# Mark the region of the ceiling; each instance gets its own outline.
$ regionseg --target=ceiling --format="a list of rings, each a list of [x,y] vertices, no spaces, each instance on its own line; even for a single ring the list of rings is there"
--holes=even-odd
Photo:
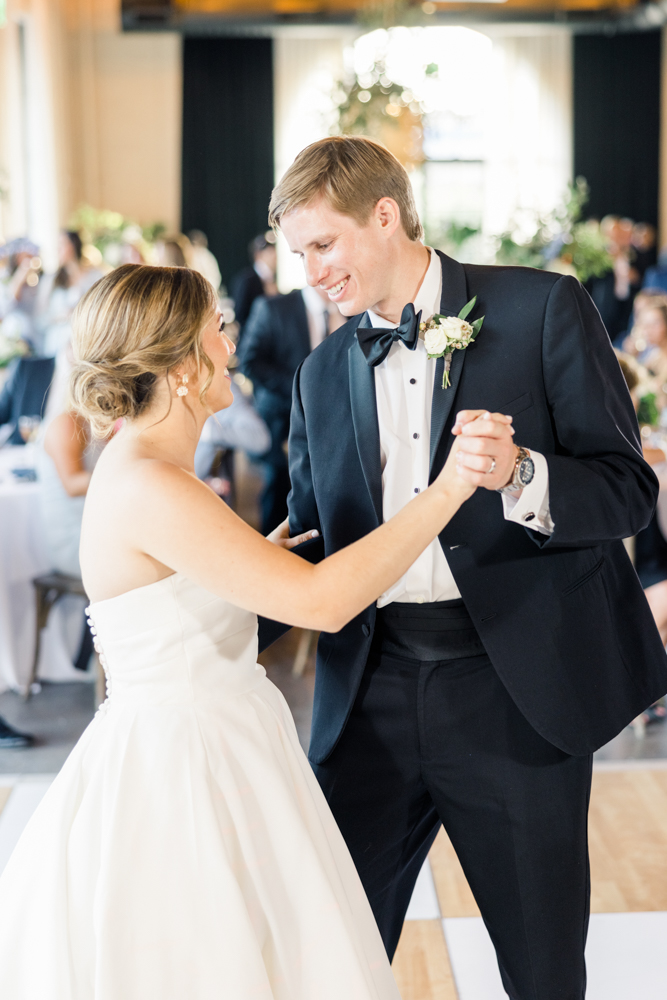
[[[619,29],[634,30],[660,27],[667,19],[667,2],[643,4],[633,0],[489,0],[473,0],[469,2],[453,2],[449,0],[312,0],[122,0],[123,25],[126,30],[180,30],[186,33],[206,34],[283,25],[315,24],[328,25],[360,23],[369,27],[388,26],[392,24],[430,24],[465,23],[471,21],[498,22],[506,21],[568,23],[585,30],[599,30],[603,26],[616,25]]]

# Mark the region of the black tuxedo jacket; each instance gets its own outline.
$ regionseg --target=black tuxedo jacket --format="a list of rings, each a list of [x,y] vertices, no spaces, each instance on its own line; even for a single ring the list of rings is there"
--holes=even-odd
[[[235,317],[239,325],[239,342],[245,333],[245,326],[253,304],[257,298],[264,295],[264,286],[262,280],[253,267],[249,266],[239,272],[230,280],[230,294],[234,301]]]
[[[606,331],[590,298],[575,279],[533,269],[462,265],[441,254],[443,277],[441,313],[455,315],[474,294],[479,298],[472,317],[487,316],[475,344],[453,355],[450,389],[441,389],[442,358],[437,364],[432,410],[431,480],[440,472],[452,442],[451,428],[458,409],[485,408],[514,416],[515,442],[544,453],[549,467],[550,510],[556,529],[549,537],[504,519],[501,496],[480,488],[442,531],[439,539],[461,594],[494,666],[522,713],[543,737],[570,754],[587,754],[602,745],[667,689],[667,659],[645,597],[621,540],[644,528],[652,516],[658,489],[656,477],[643,459],[634,410]],[[303,554],[314,561],[351,543],[383,522],[379,437],[373,370],[367,366],[354,334],[360,317],[354,317],[303,362],[295,380],[290,441],[290,525],[292,534],[318,527],[323,539],[308,543]],[[373,604],[336,634],[323,633],[320,638],[310,756],[317,764],[328,756],[343,731],[368,657],[377,613]],[[261,634],[271,639],[271,625],[264,623]]]
[[[253,381],[256,407],[270,428],[273,442],[272,455],[277,447],[276,460],[285,461],[282,443],[288,437],[294,377],[299,366],[310,352],[310,338],[306,308],[301,291],[295,290],[285,295],[258,299],[255,303],[248,319],[239,353],[239,361],[242,371]]]
[[[299,289],[284,295],[256,300],[247,323],[239,359],[242,369],[254,383],[255,394],[258,401],[265,393],[289,413],[291,406],[294,377],[299,366],[310,352],[310,339],[307,314],[303,296]]]
[[[9,444],[24,444],[18,426],[19,416],[43,415],[54,371],[55,358],[38,358],[26,357],[12,362],[0,396],[0,424],[11,423],[15,425],[13,433],[8,440]]]

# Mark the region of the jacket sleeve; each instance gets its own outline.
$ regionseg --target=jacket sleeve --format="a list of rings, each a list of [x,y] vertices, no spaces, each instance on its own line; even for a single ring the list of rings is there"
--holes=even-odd
[[[634,535],[648,524],[654,511],[658,493],[658,481],[643,457],[635,411],[619,365],[598,312],[589,296],[576,279],[565,275],[553,285],[546,307],[543,336],[543,373],[556,442],[554,454],[548,454],[550,511],[555,528],[550,538],[529,531],[530,536],[540,547],[589,546]]]
[[[239,361],[243,372],[252,380],[255,385],[284,398],[289,406],[292,379],[290,373],[285,371],[274,347],[280,331],[276,329],[276,314],[268,299],[262,298],[255,301],[253,305],[245,327],[241,345]]]

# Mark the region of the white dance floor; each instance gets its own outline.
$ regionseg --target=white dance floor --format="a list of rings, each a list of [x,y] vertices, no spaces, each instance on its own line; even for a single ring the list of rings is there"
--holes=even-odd
[[[667,913],[662,912],[592,914],[587,949],[588,978],[587,1000],[664,1000],[667,996]],[[500,980],[493,949],[482,920],[475,917],[443,919],[444,932],[460,1000],[508,1000]],[[23,828],[53,779],[53,775],[0,775],[0,785],[13,788],[0,815],[0,872],[4,867]],[[439,904],[428,860],[419,877],[407,916],[408,921],[441,919]]]
[[[661,912],[592,914],[586,951],[588,975],[587,1000],[664,1000],[667,996],[667,913]],[[483,922],[479,916],[443,919],[444,933],[460,1000],[508,1000],[502,986],[493,947]],[[407,920],[426,920],[441,919],[437,895],[428,860],[420,874],[407,915]]]

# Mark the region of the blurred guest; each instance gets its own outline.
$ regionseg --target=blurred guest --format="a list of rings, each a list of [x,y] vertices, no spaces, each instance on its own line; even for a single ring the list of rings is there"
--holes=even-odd
[[[128,242],[124,242],[121,247],[120,258],[120,264],[143,264],[147,263],[140,248],[136,243]]]
[[[240,271],[231,280],[230,291],[234,304],[236,320],[239,326],[238,344],[242,340],[253,303],[261,296],[275,296],[278,292],[276,281],[277,258],[274,233],[269,231],[258,236],[249,244],[249,251],[251,266]]]
[[[156,243],[157,264],[161,266],[186,267],[190,266],[188,260],[190,250],[188,238],[181,234],[173,235],[160,238]]]
[[[41,282],[35,310],[35,327],[38,338],[38,351],[46,357],[55,357],[61,347],[69,341],[71,330],[70,321],[74,308],[85,293],[102,275],[102,271],[87,265],[83,258],[82,240],[76,231],[63,231],[60,235],[58,246],[58,268],[55,274],[44,277]]]
[[[217,292],[221,286],[221,275],[216,258],[208,248],[208,238],[202,231],[194,229],[188,235],[191,244],[190,261],[191,268],[199,272],[210,281]]]
[[[643,286],[646,271],[656,264],[656,231],[653,225],[643,222],[639,222],[634,225],[632,230],[631,245],[634,252],[634,267],[638,273],[639,281]]]
[[[613,270],[601,277],[591,279],[587,286],[613,343],[618,344],[629,328],[634,298],[641,285],[641,275],[636,266],[637,253],[632,243],[635,226],[632,220],[609,215],[602,219],[600,227],[605,238],[608,250],[613,260]]]
[[[8,444],[23,444],[18,427],[19,416],[23,414],[41,412],[54,364],[46,359],[17,359],[10,367],[7,379],[0,395],[0,424],[14,424],[14,430]],[[0,716],[0,749],[23,748],[33,745],[34,737],[9,725],[5,719]],[[39,369],[40,380],[28,377],[28,369],[34,373]],[[37,366],[33,365],[30,369],[20,362],[26,361],[37,362]]]
[[[634,538],[634,559],[635,567],[645,593],[663,643],[667,645],[667,540],[664,535],[656,512],[648,526]],[[638,391],[641,380],[647,376],[631,357],[619,355],[619,362],[636,410],[638,409],[640,398]],[[643,447],[644,459],[656,468],[656,473],[665,472],[665,452],[660,448],[649,446]],[[667,715],[667,709],[659,701],[646,710],[638,720],[644,724],[664,720]],[[666,483],[661,482],[661,489],[665,488]]]
[[[79,549],[84,503],[92,472],[105,443],[92,439],[87,423],[75,413],[64,411],[53,418],[46,429],[41,446],[37,454],[37,468],[40,485],[40,508],[42,529],[52,571],[80,578]],[[92,639],[84,617],[81,642],[73,665],[80,670],[86,670],[93,648]]]
[[[42,418],[54,370],[54,360],[50,358],[40,358],[20,357],[10,363],[6,380],[0,393],[0,425],[12,424],[13,430],[7,441],[10,445],[21,445],[25,443],[20,431],[20,420],[21,416]]]
[[[642,288],[636,295],[634,300],[631,326],[628,334],[617,349],[640,360],[648,346],[645,340],[638,334],[640,315],[645,308],[657,302],[667,302],[667,294],[655,288]]]
[[[237,384],[232,383],[233,403],[228,408],[209,417],[203,428],[195,454],[195,472],[200,479],[205,479],[209,472],[215,452],[220,449],[240,449],[253,454],[260,454],[268,450],[270,443],[270,434],[266,423],[253,407],[250,400]]]
[[[104,445],[91,437],[88,426],[78,415],[67,411],[59,414],[49,423],[44,435],[42,448],[38,450],[38,473],[41,486],[40,493],[41,517],[52,570],[80,578],[79,545],[84,502],[93,469]]]
[[[643,284],[645,289],[660,290],[667,295],[667,247],[663,247],[658,257],[658,261],[656,267],[649,267],[645,273]]]
[[[271,435],[271,448],[262,458],[265,468],[265,485],[261,500],[263,533],[267,534],[287,517],[287,498],[290,488],[286,451],[294,374],[304,358],[345,321],[324,291],[308,286],[282,296],[258,299],[253,306],[239,353],[239,363],[243,371],[253,382],[257,409],[268,425]]]
[[[654,380],[656,393],[656,404],[660,413],[667,407],[667,298],[657,297],[644,305],[639,312],[632,334],[632,339],[639,359]]]
[[[0,397],[0,424],[14,424],[14,431],[9,440],[9,444],[23,444],[18,428],[18,417],[27,411],[40,412],[51,375],[46,372],[40,399],[39,390],[34,393],[34,379],[32,383],[26,376],[26,366],[21,366],[23,372],[19,372],[20,362],[18,358],[11,367]],[[4,718],[0,717],[0,749],[29,747],[34,743],[34,737],[9,725]]]
[[[271,441],[267,425],[254,408],[248,396],[244,394],[239,384],[232,382],[233,403],[228,408],[213,415],[205,423],[195,454],[195,471],[198,477],[204,481],[230,505],[234,507],[233,452],[238,449],[254,454],[262,454],[269,449]],[[244,379],[243,375],[236,375],[237,379]]]
[[[0,277],[0,318],[3,322],[3,333],[9,338],[25,340],[34,349],[35,341],[34,316],[38,293],[38,288],[42,274],[42,264],[37,245],[24,238],[18,238],[0,249],[0,260],[5,261]]]

